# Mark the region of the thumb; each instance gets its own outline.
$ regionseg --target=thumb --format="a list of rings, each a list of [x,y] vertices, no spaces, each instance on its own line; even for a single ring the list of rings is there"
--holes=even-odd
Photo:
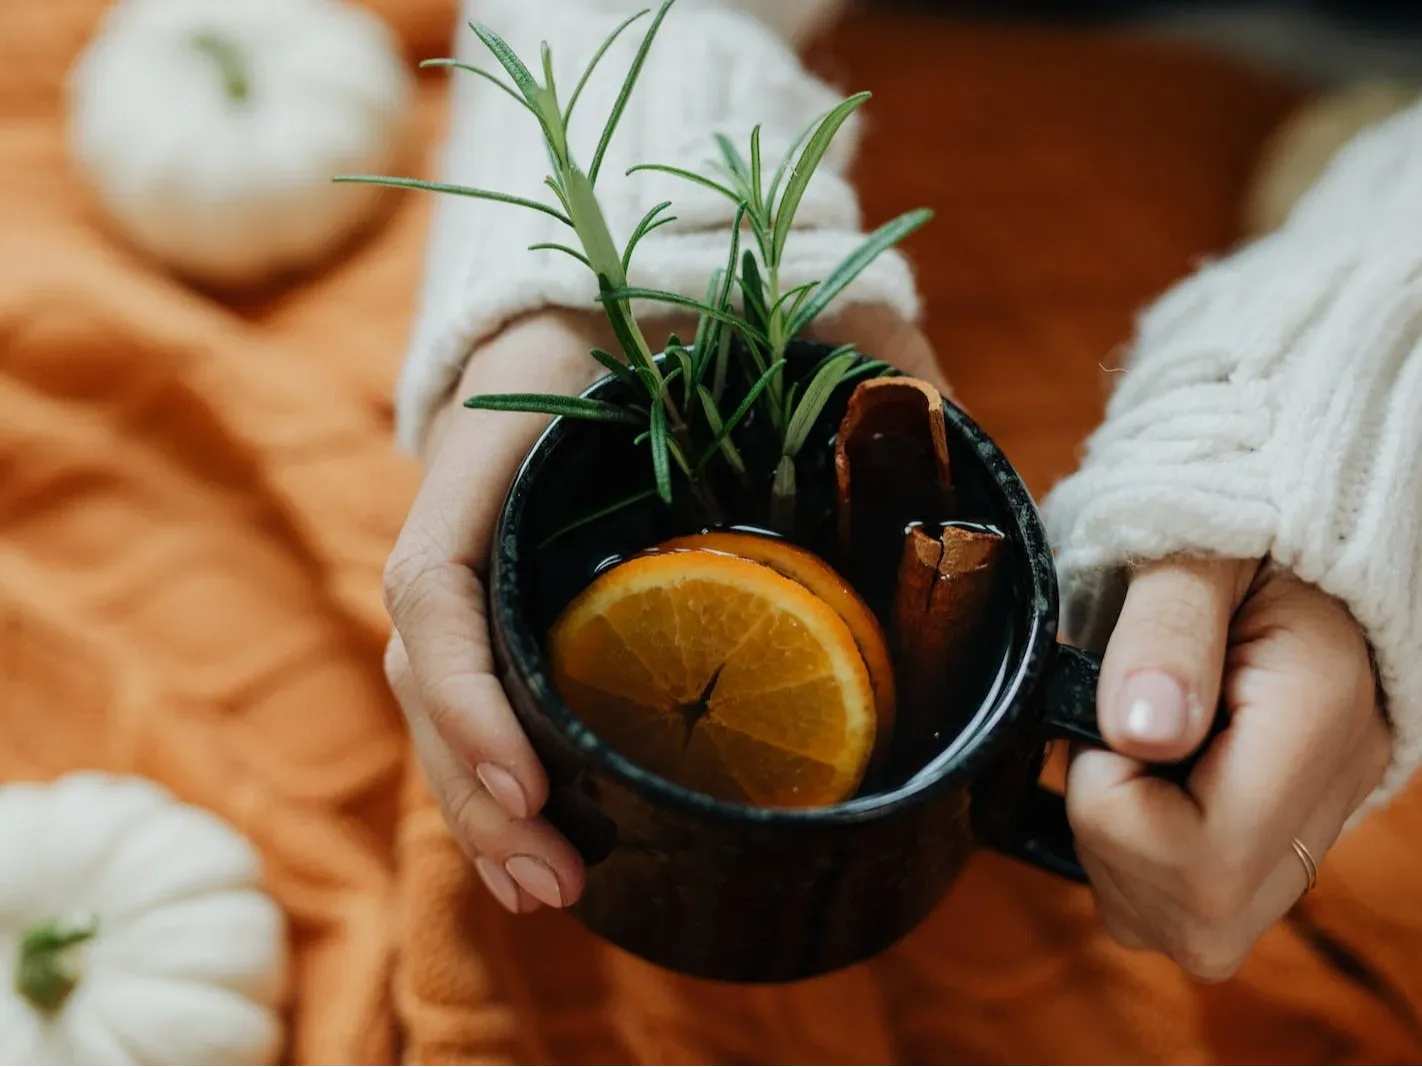
[[[1146,566],[1133,575],[1124,604],[1106,649],[1098,691],[1098,724],[1107,743],[1120,754],[1148,762],[1170,762],[1186,758],[1198,748],[1208,732],[1218,703],[1231,617],[1245,595],[1258,565],[1253,561],[1178,558]]]

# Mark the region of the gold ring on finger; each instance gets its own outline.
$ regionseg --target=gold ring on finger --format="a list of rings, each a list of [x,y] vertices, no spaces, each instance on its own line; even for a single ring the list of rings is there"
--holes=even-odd
[[[1318,865],[1312,854],[1305,844],[1299,838],[1293,838],[1291,844],[1294,851],[1304,868],[1306,876],[1306,886],[1304,890],[1304,894],[1311,892],[1316,886],[1318,879]]]

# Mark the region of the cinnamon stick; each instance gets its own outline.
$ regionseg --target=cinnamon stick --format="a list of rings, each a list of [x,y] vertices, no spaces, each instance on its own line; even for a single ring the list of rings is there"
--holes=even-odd
[[[841,565],[856,587],[870,596],[872,606],[885,620],[892,615],[891,594],[905,528],[915,521],[933,525],[952,517],[954,501],[942,397],[931,384],[917,379],[900,377],[869,380],[859,385],[852,394],[836,440],[835,461]]]
[[[936,538],[919,526],[911,527],[904,540],[894,604],[894,628],[897,656],[896,664],[900,699],[896,743],[918,752],[962,728],[964,715],[974,709],[963,707],[959,695],[964,689],[978,653],[1003,543],[1002,535],[985,528],[950,524],[936,531]]]

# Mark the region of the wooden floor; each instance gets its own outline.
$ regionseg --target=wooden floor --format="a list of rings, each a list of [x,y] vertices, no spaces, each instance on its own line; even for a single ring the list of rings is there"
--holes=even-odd
[[[1080,443],[1099,418],[1110,383],[1106,369],[1119,365],[1138,308],[1201,260],[1235,241],[1238,205],[1262,139],[1298,99],[1294,90],[1197,50],[1091,33],[1066,46],[1061,30],[1026,33],[881,12],[850,18],[816,49],[815,67],[845,92],[872,88],[858,177],[869,225],[921,204],[937,209],[936,220],[908,242],[927,304],[927,329],[959,397],[1020,467],[1034,493],[1041,494],[1072,467]]]

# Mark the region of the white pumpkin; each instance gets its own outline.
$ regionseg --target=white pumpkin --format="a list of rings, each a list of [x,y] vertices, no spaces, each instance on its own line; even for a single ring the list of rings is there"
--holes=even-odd
[[[109,11],[70,75],[71,152],[103,205],[129,239],[185,276],[224,287],[252,285],[320,260],[362,224],[383,192],[377,186],[332,185],[336,173],[392,171],[404,144],[413,83],[385,25],[372,13],[339,0],[121,0]]]
[[[210,812],[179,803],[155,784],[83,771],[47,784],[0,785],[0,1064],[270,1064],[282,1049],[282,1027],[278,1010],[286,981],[286,943],[283,914],[259,888],[260,860],[250,843]]]

